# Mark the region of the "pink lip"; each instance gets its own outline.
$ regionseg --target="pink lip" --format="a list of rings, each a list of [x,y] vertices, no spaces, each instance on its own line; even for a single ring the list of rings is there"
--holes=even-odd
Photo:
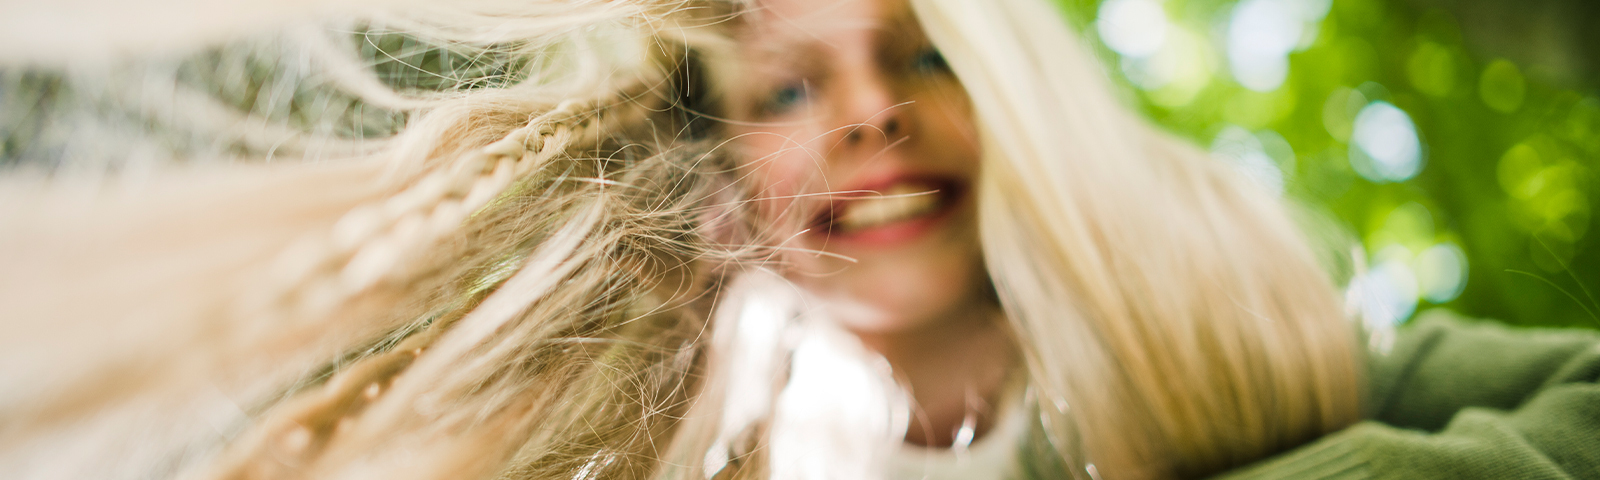
[[[854,184],[853,188],[842,190],[825,210],[816,219],[811,235],[826,238],[828,242],[853,247],[889,247],[898,246],[918,239],[942,225],[959,209],[967,189],[965,181],[953,177],[929,175],[884,175]],[[847,233],[839,232],[832,228],[833,212],[839,210],[844,203],[854,199],[875,197],[877,193],[901,182],[918,182],[936,186],[936,194],[944,197],[940,211],[920,217]]]

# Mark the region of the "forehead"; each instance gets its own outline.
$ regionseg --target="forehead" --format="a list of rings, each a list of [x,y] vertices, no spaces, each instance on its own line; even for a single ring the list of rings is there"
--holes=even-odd
[[[754,9],[745,15],[744,38],[752,42],[747,47],[761,50],[774,49],[787,50],[802,46],[813,46],[827,50],[846,50],[863,43],[869,45],[888,39],[901,39],[920,35],[907,0],[758,0],[753,3]]]

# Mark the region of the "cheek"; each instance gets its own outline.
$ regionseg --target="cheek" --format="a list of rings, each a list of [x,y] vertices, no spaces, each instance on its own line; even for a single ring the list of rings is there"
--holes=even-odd
[[[797,142],[796,132],[759,131],[746,133],[732,144],[739,159],[739,175],[751,198],[759,202],[761,217],[768,221],[779,220],[776,216],[791,209],[799,195],[812,192],[825,187],[828,173],[824,168],[826,164],[817,149]]]
[[[926,109],[921,114],[919,125],[924,135],[923,144],[929,151],[960,159],[961,162],[976,165],[980,157],[978,134],[972,111],[964,94],[941,93],[924,102]]]
[[[766,134],[755,134],[741,140],[737,145],[741,158],[741,173],[749,184],[758,186],[762,192],[782,194],[792,194],[810,178],[818,174],[816,164],[810,160],[808,150],[785,136]]]

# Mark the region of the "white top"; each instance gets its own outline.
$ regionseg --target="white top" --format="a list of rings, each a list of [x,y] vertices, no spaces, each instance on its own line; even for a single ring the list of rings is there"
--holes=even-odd
[[[1027,428],[1027,418],[1023,395],[1019,388],[1009,388],[998,415],[998,421],[990,431],[964,448],[959,445],[951,448],[931,448],[906,444],[890,459],[888,479],[896,480],[1000,480],[1016,477],[1017,459]]]

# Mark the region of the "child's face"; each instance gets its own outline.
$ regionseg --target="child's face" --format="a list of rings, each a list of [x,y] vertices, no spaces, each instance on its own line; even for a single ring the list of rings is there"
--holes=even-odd
[[[772,238],[788,251],[777,257],[788,264],[788,276],[824,301],[824,309],[859,332],[900,333],[931,327],[993,307],[980,253],[972,192],[979,169],[979,150],[968,97],[924,35],[904,0],[761,0],[746,17],[740,34],[741,68],[729,91],[728,112],[742,171],[765,216],[779,226]]]

